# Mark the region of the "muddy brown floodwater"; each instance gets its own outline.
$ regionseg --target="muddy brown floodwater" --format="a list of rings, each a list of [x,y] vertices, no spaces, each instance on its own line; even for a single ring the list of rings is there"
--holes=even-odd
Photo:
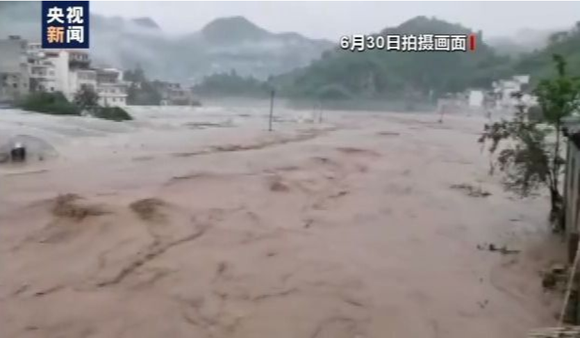
[[[488,160],[476,140],[485,120],[475,117],[449,117],[441,124],[431,114],[326,113],[324,124],[306,123],[290,118],[275,125],[275,132],[267,132],[264,112],[197,109],[132,109],[137,120],[126,123],[52,117],[8,111],[0,118],[1,132],[36,136],[56,150],[59,157],[22,166],[0,166],[0,337],[107,337],[353,338],[416,337],[464,338],[522,337],[532,328],[554,324],[559,298],[542,292],[538,270],[557,257],[559,245],[547,234],[545,197],[520,201],[503,192],[497,178],[488,176]],[[522,252],[508,255],[476,249],[481,243],[498,243]],[[278,114],[293,117],[294,112],[287,110]]]

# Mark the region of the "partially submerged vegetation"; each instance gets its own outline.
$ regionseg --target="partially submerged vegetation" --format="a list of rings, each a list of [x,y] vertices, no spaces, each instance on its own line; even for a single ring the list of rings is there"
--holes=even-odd
[[[122,108],[118,107],[99,107],[92,111],[91,116],[103,119],[119,122],[124,121],[133,120],[133,117],[126,111]]]
[[[472,197],[487,197],[491,195],[491,193],[485,190],[484,190],[480,187],[476,187],[469,184],[454,184],[450,186],[453,189],[463,191],[469,196]]]
[[[124,121],[133,119],[131,115],[121,107],[103,107],[98,105],[98,96],[92,89],[83,88],[76,94],[73,102],[68,101],[61,92],[51,93],[44,92],[32,93],[16,104],[18,107],[24,110],[54,115],[64,115],[79,116],[86,115],[113,121]]]
[[[563,201],[560,178],[563,173],[565,161],[561,154],[564,147],[561,132],[562,119],[577,111],[580,106],[580,79],[568,75],[565,60],[561,55],[554,55],[553,59],[557,73],[553,78],[541,80],[534,91],[538,99],[540,112],[536,111],[531,119],[525,106],[520,104],[517,111],[512,119],[485,125],[483,133],[479,141],[484,144],[488,143],[490,156],[498,152],[498,156],[492,160],[492,171],[496,166],[504,173],[503,182],[506,189],[516,193],[523,198],[531,195],[541,188],[547,188],[550,194],[551,209],[549,218],[555,230],[562,231],[563,223]]]
[[[81,109],[77,106],[69,102],[63,94],[59,92],[53,93],[40,92],[38,93],[32,93],[16,104],[19,107],[25,110],[55,115],[81,115]]]
[[[75,94],[74,103],[79,107],[88,115],[95,117],[119,122],[133,119],[131,115],[121,108],[116,106],[110,107],[103,107],[98,104],[98,94],[89,88],[82,88]]]

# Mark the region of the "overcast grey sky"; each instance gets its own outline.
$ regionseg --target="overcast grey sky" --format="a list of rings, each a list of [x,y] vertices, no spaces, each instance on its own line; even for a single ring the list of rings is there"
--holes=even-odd
[[[184,33],[196,31],[215,18],[227,16],[242,15],[258,25],[273,32],[294,31],[313,38],[338,39],[341,35],[360,33],[376,32],[385,27],[397,25],[406,20],[419,15],[434,16],[478,30],[482,29],[487,36],[510,35],[522,28],[547,29],[568,28],[580,19],[580,2],[411,2],[256,2],[100,2],[92,1],[91,10],[96,13],[112,16],[135,17],[148,16],[152,18],[168,33]]]

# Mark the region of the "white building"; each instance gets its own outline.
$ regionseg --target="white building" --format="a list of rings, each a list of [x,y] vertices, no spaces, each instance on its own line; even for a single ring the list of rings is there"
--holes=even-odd
[[[529,84],[530,78],[530,76],[528,75],[516,75],[518,76],[513,76],[513,80],[523,85]]]
[[[45,52],[41,48],[40,43],[28,43],[27,51],[28,65],[28,70],[30,81],[30,91],[34,92],[37,91],[54,92],[59,90],[56,83],[56,67],[52,60],[48,58]]]
[[[529,107],[532,106],[536,105],[538,104],[538,100],[536,96],[528,94],[524,94],[522,97],[522,103]]]
[[[76,93],[83,88],[92,88],[99,96],[99,103],[104,106],[126,106],[127,90],[127,85],[123,80],[123,72],[114,68],[98,69],[91,68],[91,60],[87,51],[77,50],[64,50],[42,49],[40,43],[28,42],[17,36],[11,36],[7,39],[0,40],[0,101],[13,101],[25,95],[30,91],[61,92],[70,101],[74,100]]]
[[[97,71],[93,69],[77,69],[69,71],[69,84],[70,88],[74,90],[75,93],[82,88],[89,88],[97,93]]]
[[[60,50],[56,51],[45,51],[46,57],[54,64],[55,74],[55,90],[63,93],[68,100],[73,100],[76,93],[82,88],[89,88],[95,91],[99,96],[99,104],[103,106],[126,106],[127,88],[126,84],[122,80],[122,71],[113,68],[103,69],[99,69],[91,68],[91,60],[87,51],[75,50]]]
[[[92,89],[96,89],[96,74],[95,70],[91,68],[91,60],[88,53],[84,51],[78,50],[72,50],[68,51],[64,51],[68,54],[69,78],[69,86],[74,92],[78,91],[81,87],[81,85],[89,85],[95,87]]]
[[[90,68],[91,61],[88,53],[84,51],[74,50],[42,50],[39,43],[28,43],[29,72],[34,90],[52,92],[62,92],[68,100],[73,101],[75,95],[81,88],[87,87],[97,91],[97,70]]]
[[[60,60],[59,67],[59,75],[62,85],[62,91],[68,100],[73,100],[76,93],[84,86],[88,86],[96,90],[96,71],[90,68],[91,61],[87,52],[79,50],[61,50],[59,56]]]
[[[470,90],[468,94],[468,104],[470,108],[479,108],[483,107],[484,102],[484,98],[485,96],[483,91],[481,90]]]
[[[96,71],[97,81],[97,92],[99,96],[99,104],[103,106],[117,106],[122,107],[127,105],[126,101],[127,99],[127,83],[123,81],[123,72],[120,70],[112,68],[108,68],[104,69],[99,69]]]
[[[39,59],[34,59],[29,61],[30,91],[34,92],[37,91],[54,92],[59,90],[56,83],[56,71],[54,66],[51,61]]]
[[[162,97],[160,104],[163,105],[191,105],[193,101],[192,93],[190,89],[187,89],[181,86],[181,84],[161,81],[154,81],[153,86],[158,90]]]
[[[27,46],[27,41],[22,39],[18,36],[9,36],[8,39],[0,40],[0,101],[13,101],[29,93],[29,82],[27,58],[26,50]]]
[[[493,90],[496,96],[497,104],[498,108],[508,109],[512,109],[518,104],[518,100],[512,96],[513,94],[521,92],[524,86],[529,84],[530,76],[528,75],[519,75],[517,76],[513,76],[512,79],[506,80],[501,80],[493,83]],[[529,102],[532,99],[528,99]]]
[[[68,100],[73,100],[76,93],[83,85],[89,85],[96,89],[96,75],[94,71],[90,69],[90,60],[88,54],[84,51],[54,50],[42,50],[39,43],[28,43],[29,72],[34,90],[53,92],[62,92]]]

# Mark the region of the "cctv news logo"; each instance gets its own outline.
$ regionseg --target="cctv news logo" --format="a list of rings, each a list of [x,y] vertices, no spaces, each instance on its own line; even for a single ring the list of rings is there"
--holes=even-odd
[[[41,40],[43,49],[85,49],[89,48],[89,1],[42,1],[42,35]]]
[[[355,52],[361,52],[367,50],[381,50],[403,52],[460,52],[475,51],[477,38],[475,34],[451,34],[447,35],[443,34],[398,34],[376,35],[367,35],[358,34],[349,36],[343,36],[340,41],[340,45],[341,49]]]

